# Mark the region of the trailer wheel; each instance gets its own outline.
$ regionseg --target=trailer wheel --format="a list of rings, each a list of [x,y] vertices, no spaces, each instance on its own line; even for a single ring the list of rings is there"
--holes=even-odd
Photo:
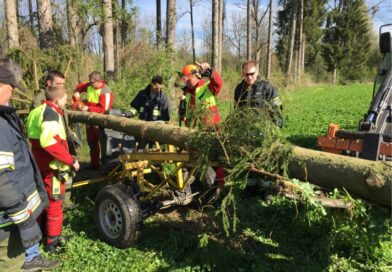
[[[117,183],[119,184],[106,186],[99,191],[95,201],[95,221],[97,226],[100,239],[118,248],[127,248],[137,243],[140,237],[142,221],[142,214],[139,202],[123,183]]]
[[[200,176],[191,184],[192,189],[192,193],[195,192],[199,192],[200,194],[197,198],[196,202],[199,207],[200,208],[201,208],[206,205],[213,205],[219,197],[217,188],[215,183],[216,175],[215,171],[212,167],[208,167],[208,168],[205,174],[204,179],[201,179]]]

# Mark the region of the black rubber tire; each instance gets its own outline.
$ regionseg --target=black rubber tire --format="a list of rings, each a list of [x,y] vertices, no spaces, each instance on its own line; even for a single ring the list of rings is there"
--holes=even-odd
[[[97,195],[95,202],[95,208],[94,217],[97,227],[100,239],[117,248],[127,248],[137,243],[141,235],[141,228],[143,220],[139,201],[134,196],[127,186],[121,183],[113,185],[108,185],[101,189]]]

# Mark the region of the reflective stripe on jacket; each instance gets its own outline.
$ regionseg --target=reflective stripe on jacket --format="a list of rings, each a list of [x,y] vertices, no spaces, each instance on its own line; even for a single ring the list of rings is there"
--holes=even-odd
[[[217,125],[220,121],[220,117],[218,111],[217,100],[216,96],[220,91],[222,87],[222,80],[219,74],[216,70],[212,70],[212,76],[209,82],[205,82],[201,79],[195,89],[191,89],[185,86],[184,92],[186,99],[186,125],[191,127],[195,126],[198,119],[203,119],[204,125],[211,126]]]
[[[41,213],[48,200],[44,186],[33,156],[30,151],[27,143],[21,129],[21,124],[18,118],[15,114],[16,109],[5,106],[0,106],[0,178],[0,212],[1,216],[0,225],[9,225],[9,218],[14,223],[20,224],[28,220],[36,220],[37,216]]]
[[[103,80],[101,87],[97,90],[92,87],[89,83],[81,83],[76,86],[76,92],[86,92],[87,96],[86,106],[88,106],[90,112],[104,113],[111,109],[114,100],[114,96],[112,90],[108,87]]]
[[[32,149],[35,156],[37,158],[39,167],[41,172],[45,172],[51,169],[58,170],[51,167],[51,164],[63,164],[68,170],[75,161],[69,152],[67,142],[65,128],[62,115],[62,111],[49,101],[44,101],[44,103],[30,112],[27,122],[27,126],[28,136],[32,144]]]

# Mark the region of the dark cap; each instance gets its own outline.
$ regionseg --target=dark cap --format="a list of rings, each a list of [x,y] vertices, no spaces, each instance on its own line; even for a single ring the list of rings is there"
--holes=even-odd
[[[23,90],[25,89],[22,89],[20,84],[21,80],[21,70],[19,66],[13,61],[7,58],[0,58],[0,83],[7,84],[19,89]]]

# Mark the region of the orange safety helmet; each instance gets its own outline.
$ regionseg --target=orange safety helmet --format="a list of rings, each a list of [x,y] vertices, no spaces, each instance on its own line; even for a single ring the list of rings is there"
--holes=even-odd
[[[189,64],[184,66],[181,72],[182,76],[189,77],[187,78],[195,77],[199,77],[199,68],[195,65],[193,64]]]

